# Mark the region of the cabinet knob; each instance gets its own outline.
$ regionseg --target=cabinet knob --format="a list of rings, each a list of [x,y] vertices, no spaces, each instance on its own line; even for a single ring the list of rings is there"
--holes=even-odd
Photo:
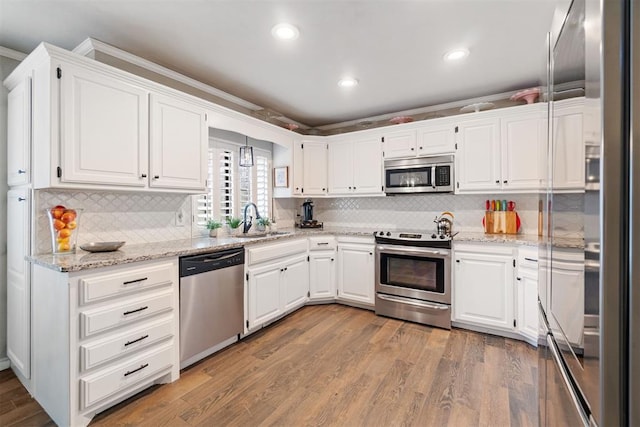
[[[356,190],[356,187],[354,185],[353,190]]]
[[[17,201],[21,202],[26,201],[26,198],[20,197],[19,198],[18,196]]]
[[[323,193],[325,191],[327,190],[324,188],[322,188]]]
[[[352,188],[353,187],[349,186],[348,189],[351,190]]]
[[[370,251],[369,255],[373,255],[372,251],[371,253]]]
[[[423,150],[423,147],[421,146],[420,145],[419,150]]]
[[[154,175],[153,179],[159,179],[160,178],[159,175]]]
[[[519,277],[516,278],[518,279],[516,280],[521,281],[521,278]]]
[[[460,263],[460,260],[456,260],[456,263]]]
[[[20,169],[18,169],[17,173],[20,174],[26,174],[26,170]]]
[[[284,271],[287,271],[288,268],[286,267],[285,266]]]
[[[334,258],[329,259],[332,261],[334,261]]]
[[[504,180],[503,183],[506,184],[509,182],[506,180]]]
[[[416,150],[412,147],[411,150],[412,151]]]
[[[141,178],[147,178],[147,174],[141,174]]]
[[[495,183],[498,184],[501,182],[498,180],[496,180]]]

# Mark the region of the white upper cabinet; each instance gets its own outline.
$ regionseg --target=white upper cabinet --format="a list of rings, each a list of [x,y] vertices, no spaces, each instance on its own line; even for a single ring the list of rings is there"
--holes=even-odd
[[[585,148],[583,122],[584,98],[577,98],[554,103],[553,138],[553,190],[583,191],[585,186]]]
[[[382,159],[380,138],[375,134],[362,139],[333,141],[329,143],[329,176],[329,194],[382,194]]]
[[[108,75],[66,63],[62,68],[60,81],[61,127],[61,182],[68,183],[107,184],[144,187],[147,183],[148,165],[148,91]]]
[[[502,189],[506,190],[515,189],[521,190],[526,189],[536,190],[541,188],[545,162],[545,155],[544,146],[545,136],[544,132],[545,128],[542,113],[538,114],[526,114],[503,117],[501,121],[502,161]]]
[[[301,195],[304,187],[304,165],[303,142],[296,141],[293,145],[293,174],[292,183],[293,189],[292,193],[295,195]]]
[[[412,130],[407,130],[391,132],[384,132],[383,140],[384,148],[384,158],[387,159],[407,157],[416,156],[417,153],[416,148],[416,132],[413,128]]]
[[[424,122],[430,125],[417,129],[417,152],[418,156],[450,154],[455,152],[455,125],[449,119],[445,120],[435,119],[435,120]]]
[[[303,159],[303,178],[302,195],[309,196],[326,195],[328,186],[327,179],[327,169],[328,149],[327,142],[303,141],[302,145]]]
[[[490,112],[485,118],[461,121],[458,126],[458,149],[456,155],[456,193],[516,192],[539,191],[543,185],[546,137],[544,115],[541,106],[536,104],[531,106],[526,106]]]
[[[154,187],[199,190],[204,190],[206,186],[208,131],[204,108],[179,99],[157,94],[151,94],[150,102],[151,110],[150,127],[151,131],[150,150],[151,167],[150,172],[151,179],[150,186]]]
[[[30,183],[31,171],[30,153],[31,139],[31,77],[26,77],[9,93],[7,101],[8,105],[7,127],[8,131],[7,161],[8,185],[11,186],[24,185]]]
[[[502,187],[500,182],[501,166],[500,135],[500,122],[498,118],[489,118],[459,122],[458,150],[456,157],[456,173],[457,179],[456,192],[487,190],[498,190]]]

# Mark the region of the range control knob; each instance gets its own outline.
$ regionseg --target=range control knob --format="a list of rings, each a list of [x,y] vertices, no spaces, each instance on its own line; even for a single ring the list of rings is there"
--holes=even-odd
[[[442,235],[442,234],[438,237],[441,239],[445,239],[445,235]]]
[[[435,233],[431,235],[432,240],[433,239],[436,239],[437,237],[437,236]]]
[[[388,232],[387,231],[386,236],[391,236],[391,234],[392,233]]]
[[[383,236],[384,234],[383,230],[382,232],[381,230],[379,233],[380,236]]]

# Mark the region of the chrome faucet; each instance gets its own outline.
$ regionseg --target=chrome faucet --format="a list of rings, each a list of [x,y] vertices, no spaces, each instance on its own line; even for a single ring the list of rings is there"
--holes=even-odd
[[[249,206],[253,206],[254,209],[256,214],[256,220],[260,219],[261,217],[255,204],[251,202],[250,202],[245,205],[243,213],[243,233],[246,234],[250,229],[252,225],[252,218],[253,217],[249,216],[249,220],[247,220],[247,213]]]

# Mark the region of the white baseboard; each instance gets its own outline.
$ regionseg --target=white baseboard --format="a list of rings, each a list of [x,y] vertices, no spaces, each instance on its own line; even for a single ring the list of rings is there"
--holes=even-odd
[[[6,357],[0,359],[0,371],[11,368],[10,367],[10,360]]]

